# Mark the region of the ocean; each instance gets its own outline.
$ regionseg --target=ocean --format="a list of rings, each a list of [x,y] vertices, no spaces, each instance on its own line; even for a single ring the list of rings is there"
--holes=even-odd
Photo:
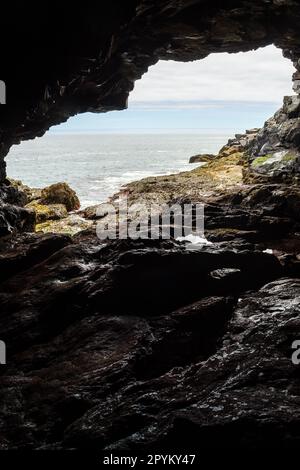
[[[227,141],[233,134],[227,133],[167,134],[53,134],[49,133],[42,137],[13,146],[6,159],[8,177],[19,179],[24,183],[32,187],[44,187],[56,182],[65,181],[77,192],[82,207],[104,202],[125,184],[145,177],[176,173],[192,169],[200,164],[188,164],[190,156],[201,153],[216,153]]]

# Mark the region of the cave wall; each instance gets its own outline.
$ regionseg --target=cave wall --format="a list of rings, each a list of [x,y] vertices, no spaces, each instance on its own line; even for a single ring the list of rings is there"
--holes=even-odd
[[[4,158],[12,144],[41,135],[50,127],[79,112],[103,112],[126,107],[128,95],[137,79],[159,59],[198,60],[213,52],[239,52],[274,43],[292,60],[297,70],[294,76],[295,90],[299,92],[300,50],[300,1],[288,0],[185,0],[133,0],[61,5],[48,2],[20,5],[12,0],[4,18],[0,34],[3,46],[0,78],[7,84],[7,105],[0,105],[0,324],[1,338],[7,345],[7,365],[0,377],[0,449],[45,450],[82,449],[92,453],[121,451],[136,455],[141,451],[171,453],[180,447],[209,448],[298,448],[300,437],[300,375],[290,358],[290,343],[299,337],[300,274],[299,241],[293,238],[299,231],[299,187],[283,185],[245,187],[220,198],[220,193],[205,200],[207,228],[218,231],[219,242],[200,251],[186,250],[170,241],[113,240],[106,245],[97,244],[94,235],[84,232],[73,238],[63,235],[20,234],[3,238],[13,229],[29,231],[33,215],[22,208],[21,194],[6,181]],[[259,153],[281,125],[280,145],[297,145],[299,132],[299,97],[295,96],[260,132],[252,152]],[[276,257],[268,252],[271,246],[277,253]]]
[[[186,61],[201,59],[213,52],[231,52],[246,51],[273,43],[283,49],[284,55],[292,60],[298,71],[294,76],[295,88],[299,93],[300,53],[299,29],[300,25],[300,2],[296,0],[232,0],[225,2],[217,0],[126,0],[128,1],[112,0],[94,3],[86,2],[81,5],[46,2],[35,4],[13,2],[6,8],[5,21],[0,33],[1,43],[6,46],[1,51],[1,80],[5,80],[7,92],[7,105],[0,105],[0,182],[6,177],[4,158],[12,144],[41,135],[52,125],[63,122],[71,116],[83,112],[104,112],[126,108],[129,93],[137,80],[147,71],[148,67],[160,59]]]

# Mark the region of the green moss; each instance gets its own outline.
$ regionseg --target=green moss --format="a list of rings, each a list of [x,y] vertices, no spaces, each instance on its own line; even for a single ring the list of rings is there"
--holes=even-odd
[[[293,153],[288,153],[283,157],[282,161],[289,162],[287,161],[292,161],[296,159],[296,155]]]
[[[259,166],[265,163],[268,159],[272,157],[272,154],[266,154],[266,155],[259,157],[258,157],[252,162],[252,166]]]

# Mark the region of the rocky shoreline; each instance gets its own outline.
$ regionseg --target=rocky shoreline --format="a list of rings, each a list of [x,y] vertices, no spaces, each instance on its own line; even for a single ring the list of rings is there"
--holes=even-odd
[[[221,149],[217,155],[197,155],[190,158],[193,163],[202,164],[193,170],[171,175],[147,178],[127,184],[107,201],[113,204],[126,195],[129,206],[138,203],[149,205],[200,203],[205,205],[205,235],[208,240],[216,241],[241,239],[261,242],[272,233],[275,239],[283,234],[294,239],[294,233],[298,233],[299,189],[298,181],[300,153],[297,149],[298,135],[293,131],[295,110],[300,109],[300,102],[297,96],[285,98],[283,108],[278,111],[273,118],[267,121],[262,129],[251,129],[242,134],[238,134],[225,145]],[[31,189],[18,182],[13,182],[13,187],[20,192],[24,208],[35,213],[36,221],[35,232],[60,233],[72,236],[84,230],[95,230],[98,218],[97,211],[102,208],[102,204],[79,210],[79,201],[73,190],[63,183],[40,190]],[[53,194],[52,199],[44,195],[48,192]],[[278,134],[282,139],[278,141]]]

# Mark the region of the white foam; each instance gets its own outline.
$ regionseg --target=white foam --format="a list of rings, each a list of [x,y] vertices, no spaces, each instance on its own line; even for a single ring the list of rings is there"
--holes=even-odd
[[[212,242],[210,242],[204,237],[197,236],[197,235],[190,234],[184,237],[177,237],[176,240],[181,241],[187,241],[195,245],[212,245]]]

